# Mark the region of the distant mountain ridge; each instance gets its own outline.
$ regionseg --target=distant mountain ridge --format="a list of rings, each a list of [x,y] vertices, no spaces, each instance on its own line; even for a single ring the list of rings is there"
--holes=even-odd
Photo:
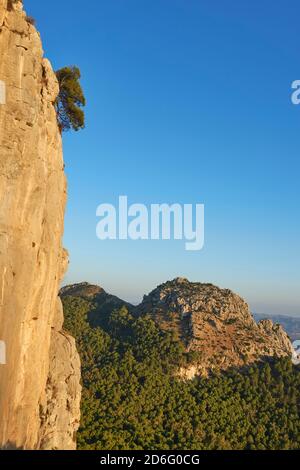
[[[205,375],[214,370],[224,370],[234,367],[239,368],[266,358],[275,357],[292,356],[292,346],[289,338],[281,325],[275,324],[269,319],[263,319],[257,324],[253,317],[246,302],[240,297],[228,289],[221,289],[211,284],[195,283],[183,278],[178,278],[160,285],[149,294],[144,296],[142,303],[136,307],[111,294],[106,293],[103,288],[86,283],[82,283],[64,287],[60,293],[62,298],[69,296],[82,298],[91,301],[93,306],[88,315],[88,320],[91,326],[103,326],[113,310],[125,307],[136,317],[146,315],[152,318],[162,330],[169,331],[184,344],[186,351],[194,354],[195,359],[192,365],[187,369],[183,369],[179,372],[183,377],[189,379],[196,375]]]

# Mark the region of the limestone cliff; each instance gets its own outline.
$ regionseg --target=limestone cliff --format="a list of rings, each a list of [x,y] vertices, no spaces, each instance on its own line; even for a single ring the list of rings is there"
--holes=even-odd
[[[80,366],[74,340],[62,331],[63,317],[61,305],[58,295],[59,285],[67,264],[67,255],[62,246],[62,240],[66,194],[66,185],[63,165],[61,135],[58,128],[53,104],[58,92],[58,84],[49,62],[44,58],[39,34],[26,16],[20,1],[0,0],[0,111],[0,339],[6,343],[6,365],[0,365],[0,447],[35,449],[71,449],[75,447],[75,434],[79,424],[80,378]]]
[[[159,286],[145,297],[141,305],[137,307],[139,314],[150,314],[163,329],[173,331],[185,344],[187,351],[196,352],[194,364],[187,370],[182,369],[180,373],[183,377],[190,378],[199,374],[206,374],[210,371],[217,370],[225,370],[232,367],[240,367],[273,356],[293,356],[293,349],[288,336],[280,325],[273,324],[271,320],[263,320],[257,324],[251,314],[248,306],[242,298],[227,289],[221,289],[211,284],[193,283],[185,279],[179,278]]]

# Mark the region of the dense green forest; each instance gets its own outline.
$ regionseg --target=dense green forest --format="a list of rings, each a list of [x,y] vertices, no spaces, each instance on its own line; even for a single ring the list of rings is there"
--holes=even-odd
[[[78,449],[134,449],[156,450],[165,449],[300,449],[300,421],[299,417],[300,395],[300,370],[287,359],[277,359],[268,363],[252,366],[245,372],[232,371],[205,379],[198,378],[186,383],[175,377],[179,366],[194,360],[193,356],[185,353],[183,347],[170,333],[162,332],[149,317],[135,318],[124,308],[105,314],[97,313],[97,304],[77,297],[64,297],[65,327],[76,339],[82,363],[83,394],[82,403],[82,421],[78,436]]]

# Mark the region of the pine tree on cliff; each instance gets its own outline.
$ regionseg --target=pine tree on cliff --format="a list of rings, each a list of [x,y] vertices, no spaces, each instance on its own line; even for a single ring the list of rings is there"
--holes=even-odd
[[[65,67],[57,71],[56,74],[58,81],[60,90],[57,98],[55,104],[58,122],[61,132],[70,130],[71,129],[77,131],[84,128],[85,124],[85,116],[82,107],[85,107],[86,102],[80,82],[81,74],[79,68],[74,66],[69,67]]]

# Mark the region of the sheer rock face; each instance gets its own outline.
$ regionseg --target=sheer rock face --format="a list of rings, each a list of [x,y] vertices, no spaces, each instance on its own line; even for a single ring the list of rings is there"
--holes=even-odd
[[[187,369],[181,369],[180,376],[189,379],[197,375],[204,375],[214,370],[223,370],[233,367],[240,367],[268,357],[277,356],[288,356],[292,357],[293,349],[288,336],[280,325],[275,325],[269,320],[263,320],[257,324],[251,314],[248,306],[243,299],[229,290],[219,288],[210,284],[192,283],[185,279],[179,278],[159,286],[147,296],[137,310],[143,314],[148,313],[156,320],[163,329],[173,331],[185,344],[187,351],[194,351],[198,353],[194,364]]]
[[[59,285],[67,264],[67,255],[61,244],[66,196],[66,186],[63,164],[61,138],[58,128],[53,104],[58,92],[58,84],[49,62],[44,58],[40,38],[35,28],[26,21],[21,2],[0,0],[0,83],[6,88],[5,105],[0,98],[0,338],[6,345],[6,365],[0,365],[0,446],[31,449],[46,448],[70,449],[75,447],[74,437],[79,423],[80,377],[79,360],[73,339],[62,332],[63,316],[58,293]]]

